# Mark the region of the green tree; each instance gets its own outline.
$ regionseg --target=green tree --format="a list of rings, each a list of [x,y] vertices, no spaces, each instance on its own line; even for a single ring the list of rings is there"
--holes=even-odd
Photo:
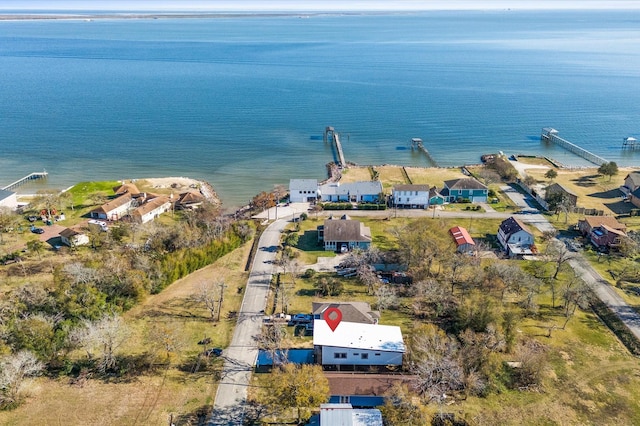
[[[618,167],[616,163],[612,161],[613,162],[603,163],[598,169],[598,173],[605,176],[609,176],[609,182],[613,176],[617,174],[618,174]]]
[[[386,396],[385,405],[380,408],[386,425],[393,426],[411,426],[428,424],[428,418],[423,406],[414,402],[416,395],[408,389],[406,385],[396,382],[388,392]]]
[[[285,364],[282,368],[274,370],[273,377],[268,387],[264,389],[263,396],[269,406],[281,412],[295,408],[297,413],[298,424],[310,417],[310,409],[317,407],[321,404],[327,402],[329,398],[329,385],[320,365],[305,365]]]
[[[41,253],[44,249],[44,243],[39,240],[29,240],[26,245],[28,250],[37,254],[39,260],[41,257]]]
[[[545,178],[546,178],[551,181],[553,181],[558,175],[557,171],[556,171],[553,169],[549,169],[545,174]]]

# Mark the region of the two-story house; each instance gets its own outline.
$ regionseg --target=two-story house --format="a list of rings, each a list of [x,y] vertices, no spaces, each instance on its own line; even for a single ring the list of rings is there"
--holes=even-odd
[[[398,208],[413,208],[424,209],[429,206],[429,201],[430,189],[428,185],[416,185],[413,184],[409,185],[397,185],[392,188],[392,201],[394,206]]]
[[[521,221],[513,217],[509,217],[500,224],[497,237],[499,242],[507,254],[512,257],[523,255],[534,254],[534,236],[530,229]]]
[[[444,187],[440,192],[447,202],[456,202],[462,200],[468,200],[473,203],[478,202],[482,203],[487,202],[488,196],[488,187],[477,180],[472,178],[463,178],[459,179],[449,180],[444,182]]]
[[[318,226],[318,239],[323,245],[325,251],[333,251],[343,253],[351,250],[357,247],[364,250],[368,250],[372,242],[371,231],[369,227],[356,220],[351,220],[348,216],[344,215],[341,219],[335,219],[331,218],[324,221],[324,225]]]
[[[317,200],[318,196],[318,181],[315,179],[290,179],[289,188],[289,199],[291,203],[302,202],[313,202]]]

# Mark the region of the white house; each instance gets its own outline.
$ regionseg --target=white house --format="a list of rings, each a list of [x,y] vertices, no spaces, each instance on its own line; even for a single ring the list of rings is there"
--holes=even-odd
[[[315,201],[318,197],[318,181],[315,179],[290,179],[289,190],[289,199],[291,203],[300,202],[311,202]]]
[[[365,181],[346,183],[342,184],[339,182],[332,182],[322,185],[318,189],[318,197],[324,202],[379,202],[383,190],[382,183],[377,180],[375,181]]]
[[[14,192],[0,189],[0,207],[4,207],[13,210],[17,209],[18,205],[17,198],[17,194]]]
[[[400,208],[418,208],[423,209],[428,207],[429,203],[430,189],[428,185],[416,185],[413,184],[409,185],[397,185],[392,188],[392,198],[394,206]]]
[[[499,242],[505,251],[511,256],[530,254],[533,254],[534,238],[533,234],[526,225],[519,220],[513,217],[509,217],[500,224],[497,237]]]
[[[59,233],[62,243],[70,247],[74,247],[89,244],[90,241],[88,236],[83,232],[79,230],[71,228],[66,228]]]
[[[376,324],[353,323],[341,321],[333,332],[324,319],[314,319],[313,342],[316,362],[322,365],[341,366],[375,366],[402,365],[403,355],[406,351],[400,327]]]
[[[128,211],[132,205],[133,201],[132,195],[127,192],[95,209],[90,212],[90,217],[96,219],[104,219],[114,221],[116,221],[127,215]]]
[[[140,223],[146,223],[153,220],[162,214],[170,210],[172,205],[171,198],[166,196],[158,196],[148,201],[133,211],[132,216],[134,220]]]
[[[311,419],[308,426],[383,426],[383,418],[380,410],[376,409],[354,409],[351,404],[345,403],[329,403],[325,404],[321,404],[319,416]]]

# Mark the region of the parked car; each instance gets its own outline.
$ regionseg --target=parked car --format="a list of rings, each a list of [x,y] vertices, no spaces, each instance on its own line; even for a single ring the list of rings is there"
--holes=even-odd
[[[33,227],[32,226],[31,231],[32,233],[39,234],[43,234],[45,232],[43,228]]]
[[[223,351],[221,348],[211,348],[213,349],[209,349],[205,350],[204,354],[209,357],[211,356],[215,356],[217,357],[222,355]]]

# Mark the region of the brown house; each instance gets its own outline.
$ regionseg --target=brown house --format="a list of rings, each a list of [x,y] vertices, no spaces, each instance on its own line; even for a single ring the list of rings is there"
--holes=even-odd
[[[626,225],[619,222],[613,217],[605,216],[588,216],[578,222],[578,227],[582,234],[598,249],[604,249],[615,248],[620,242],[621,238],[626,237]]]
[[[567,200],[570,206],[575,207],[577,203],[578,196],[574,193],[568,189],[557,183],[553,183],[546,188],[545,201],[549,202],[555,198],[553,197],[560,197],[563,199]]]
[[[312,302],[312,314],[315,319],[322,319],[322,316],[325,311],[330,308],[338,308],[342,314],[342,321],[348,322],[368,324],[377,324],[381,314],[377,311],[372,311],[369,304],[365,302]]]
[[[346,252],[357,247],[364,250],[368,250],[372,242],[371,231],[369,227],[364,226],[364,224],[356,220],[351,220],[348,216],[344,215],[341,219],[329,219],[325,220],[324,225],[318,226],[318,240],[322,242],[326,251]]]

